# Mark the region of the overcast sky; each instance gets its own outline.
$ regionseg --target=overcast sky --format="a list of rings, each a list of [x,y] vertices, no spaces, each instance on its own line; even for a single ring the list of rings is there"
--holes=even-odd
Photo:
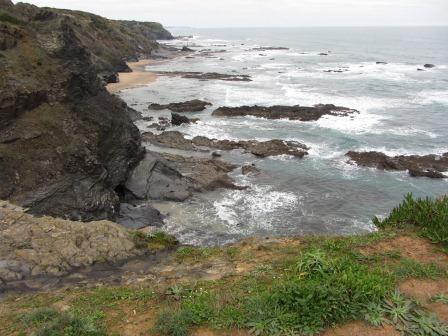
[[[127,0],[31,0],[26,2],[41,6],[46,6],[82,10],[95,13],[107,17],[117,19],[130,19],[160,22],[167,26],[212,27],[238,27],[299,26],[371,26],[392,25],[396,26],[407,25],[448,25],[448,0]]]

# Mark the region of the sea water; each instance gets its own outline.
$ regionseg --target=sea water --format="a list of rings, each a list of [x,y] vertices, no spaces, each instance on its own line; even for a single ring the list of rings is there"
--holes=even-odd
[[[358,167],[347,163],[346,151],[379,151],[389,155],[410,154],[440,154],[448,151],[448,27],[418,27],[412,28],[337,28],[171,29],[174,35],[192,35],[192,37],[163,42],[180,47],[187,46],[195,50],[210,49],[216,51],[227,50],[208,57],[180,58],[147,67],[147,71],[196,71],[251,75],[253,82],[202,81],[195,79],[160,76],[156,82],[146,86],[122,91],[122,97],[145,115],[153,115],[147,108],[148,102],[167,103],[196,99],[207,100],[214,105],[203,112],[189,115],[202,119],[198,123],[175,128],[190,137],[201,135],[216,139],[296,140],[311,147],[309,155],[302,159],[285,156],[260,159],[240,151],[224,152],[223,159],[237,164],[254,163],[263,172],[256,176],[242,176],[240,168],[231,173],[239,185],[250,186],[248,190],[220,190],[196,195],[184,203],[163,202],[156,205],[168,215],[164,229],[174,234],[184,243],[203,245],[225,244],[247,236],[362,233],[374,230],[371,219],[375,216],[384,216],[409,193],[422,197],[436,197],[448,193],[448,179],[411,178],[406,172],[390,172]],[[318,103],[341,105],[361,112],[353,117],[326,116],[315,122],[258,119],[253,117],[221,118],[211,116],[212,111],[219,106],[264,105],[299,105],[310,106]],[[255,47],[284,47],[290,49],[259,51]],[[433,69],[423,68],[426,63],[436,64]],[[140,121],[139,126],[143,131],[147,125]],[[325,72],[338,69],[343,72]]]

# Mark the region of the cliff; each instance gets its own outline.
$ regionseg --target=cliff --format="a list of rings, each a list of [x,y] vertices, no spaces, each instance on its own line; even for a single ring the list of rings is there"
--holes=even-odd
[[[112,21],[95,15],[81,12],[37,7],[21,3],[14,5],[9,0],[0,0],[0,181],[0,199],[7,199],[29,208],[31,213],[53,215],[67,218],[87,220],[109,218],[115,215],[119,206],[119,198],[115,191],[126,179],[131,168],[135,166],[143,154],[139,132],[132,122],[133,111],[122,101],[105,90],[104,83],[116,80],[115,72],[127,69],[125,61],[151,55],[159,46],[154,38],[172,38],[159,24]]]

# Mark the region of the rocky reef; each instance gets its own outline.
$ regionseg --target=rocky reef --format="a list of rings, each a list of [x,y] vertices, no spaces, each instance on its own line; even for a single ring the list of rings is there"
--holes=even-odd
[[[426,155],[422,156],[416,155],[403,155],[391,157],[379,152],[357,152],[351,151],[346,154],[350,159],[349,163],[354,163],[360,166],[375,168],[382,170],[397,171],[408,171],[409,175],[415,177],[444,178],[448,178],[447,171],[448,173],[448,153],[441,155]]]
[[[88,13],[42,8],[22,3],[15,5],[10,1],[2,0],[0,6],[0,177],[0,199],[7,199],[24,206],[32,213],[52,215],[65,218],[85,220],[112,218],[118,214],[120,200],[116,191],[127,179],[132,168],[136,166],[144,154],[139,132],[131,120],[137,114],[118,98],[109,94],[104,88],[105,82],[115,80],[114,73],[127,70],[126,61],[148,56],[158,48],[158,44],[150,38],[171,38],[170,34],[157,24],[113,21]]]
[[[286,141],[275,139],[267,141],[245,140],[238,141],[210,139],[203,136],[197,136],[190,140],[186,138],[179,131],[168,131],[160,134],[156,134],[149,132],[143,134],[143,140],[158,146],[186,150],[200,150],[204,147],[222,150],[227,150],[242,149],[246,152],[262,158],[271,156],[288,155],[302,158],[306,155],[309,148],[305,145],[295,141]]]
[[[183,102],[166,104],[165,105],[161,104],[153,103],[149,105],[149,109],[152,110],[162,110],[167,109],[172,111],[173,112],[199,112],[204,110],[208,107],[206,106],[211,106],[212,104],[208,102],[196,99],[192,100]]]
[[[263,106],[257,106],[223,107],[216,109],[213,113],[214,116],[240,117],[245,116],[252,116],[260,118],[273,119],[285,119],[303,121],[314,121],[320,119],[323,115],[344,116],[349,116],[359,112],[356,110],[344,107],[337,106],[330,104],[319,104],[311,107],[297,105],[293,106],[279,106],[281,105],[267,107]]]

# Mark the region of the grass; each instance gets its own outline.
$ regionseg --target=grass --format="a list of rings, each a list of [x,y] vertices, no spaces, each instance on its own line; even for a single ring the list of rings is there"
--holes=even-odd
[[[161,231],[158,231],[148,234],[143,233],[135,230],[132,234],[132,239],[137,249],[157,250],[161,250],[174,247],[179,244],[176,238]]]
[[[447,274],[447,270],[438,265],[434,263],[423,263],[410,259],[401,259],[398,265],[394,266],[393,271],[395,275],[398,279],[402,280],[410,278],[420,279],[425,278],[434,279],[439,278]]]
[[[222,291],[222,288],[214,289],[195,288],[181,298],[180,308],[173,312],[168,320],[166,311],[157,318],[156,330],[163,335],[184,335],[186,330],[192,326],[204,324],[217,327],[250,329],[255,335],[282,335],[286,333],[298,333],[315,334],[329,326],[349,320],[361,318],[363,309],[368,303],[381,301],[395,287],[394,279],[379,268],[370,269],[365,265],[360,264],[354,257],[331,255],[321,249],[305,251],[292,267],[284,272],[273,275],[271,268],[264,267],[246,278],[241,283],[233,285],[233,295]],[[176,334],[180,329],[184,334]],[[170,332],[176,329],[176,333]]]
[[[96,322],[94,316],[88,317],[81,317],[71,313],[62,313],[52,309],[45,308],[43,309],[39,309],[23,315],[22,320],[28,331],[32,331],[31,335],[36,336],[106,336],[107,334],[103,327]]]
[[[403,202],[399,206],[392,210],[391,214],[383,220],[374,217],[374,224],[381,228],[387,228],[389,227],[402,229],[405,228],[414,227],[420,230],[421,235],[429,239],[435,243],[442,243],[445,247],[448,246],[448,195],[436,200],[428,198],[424,199],[414,199],[412,194],[408,194]]]

